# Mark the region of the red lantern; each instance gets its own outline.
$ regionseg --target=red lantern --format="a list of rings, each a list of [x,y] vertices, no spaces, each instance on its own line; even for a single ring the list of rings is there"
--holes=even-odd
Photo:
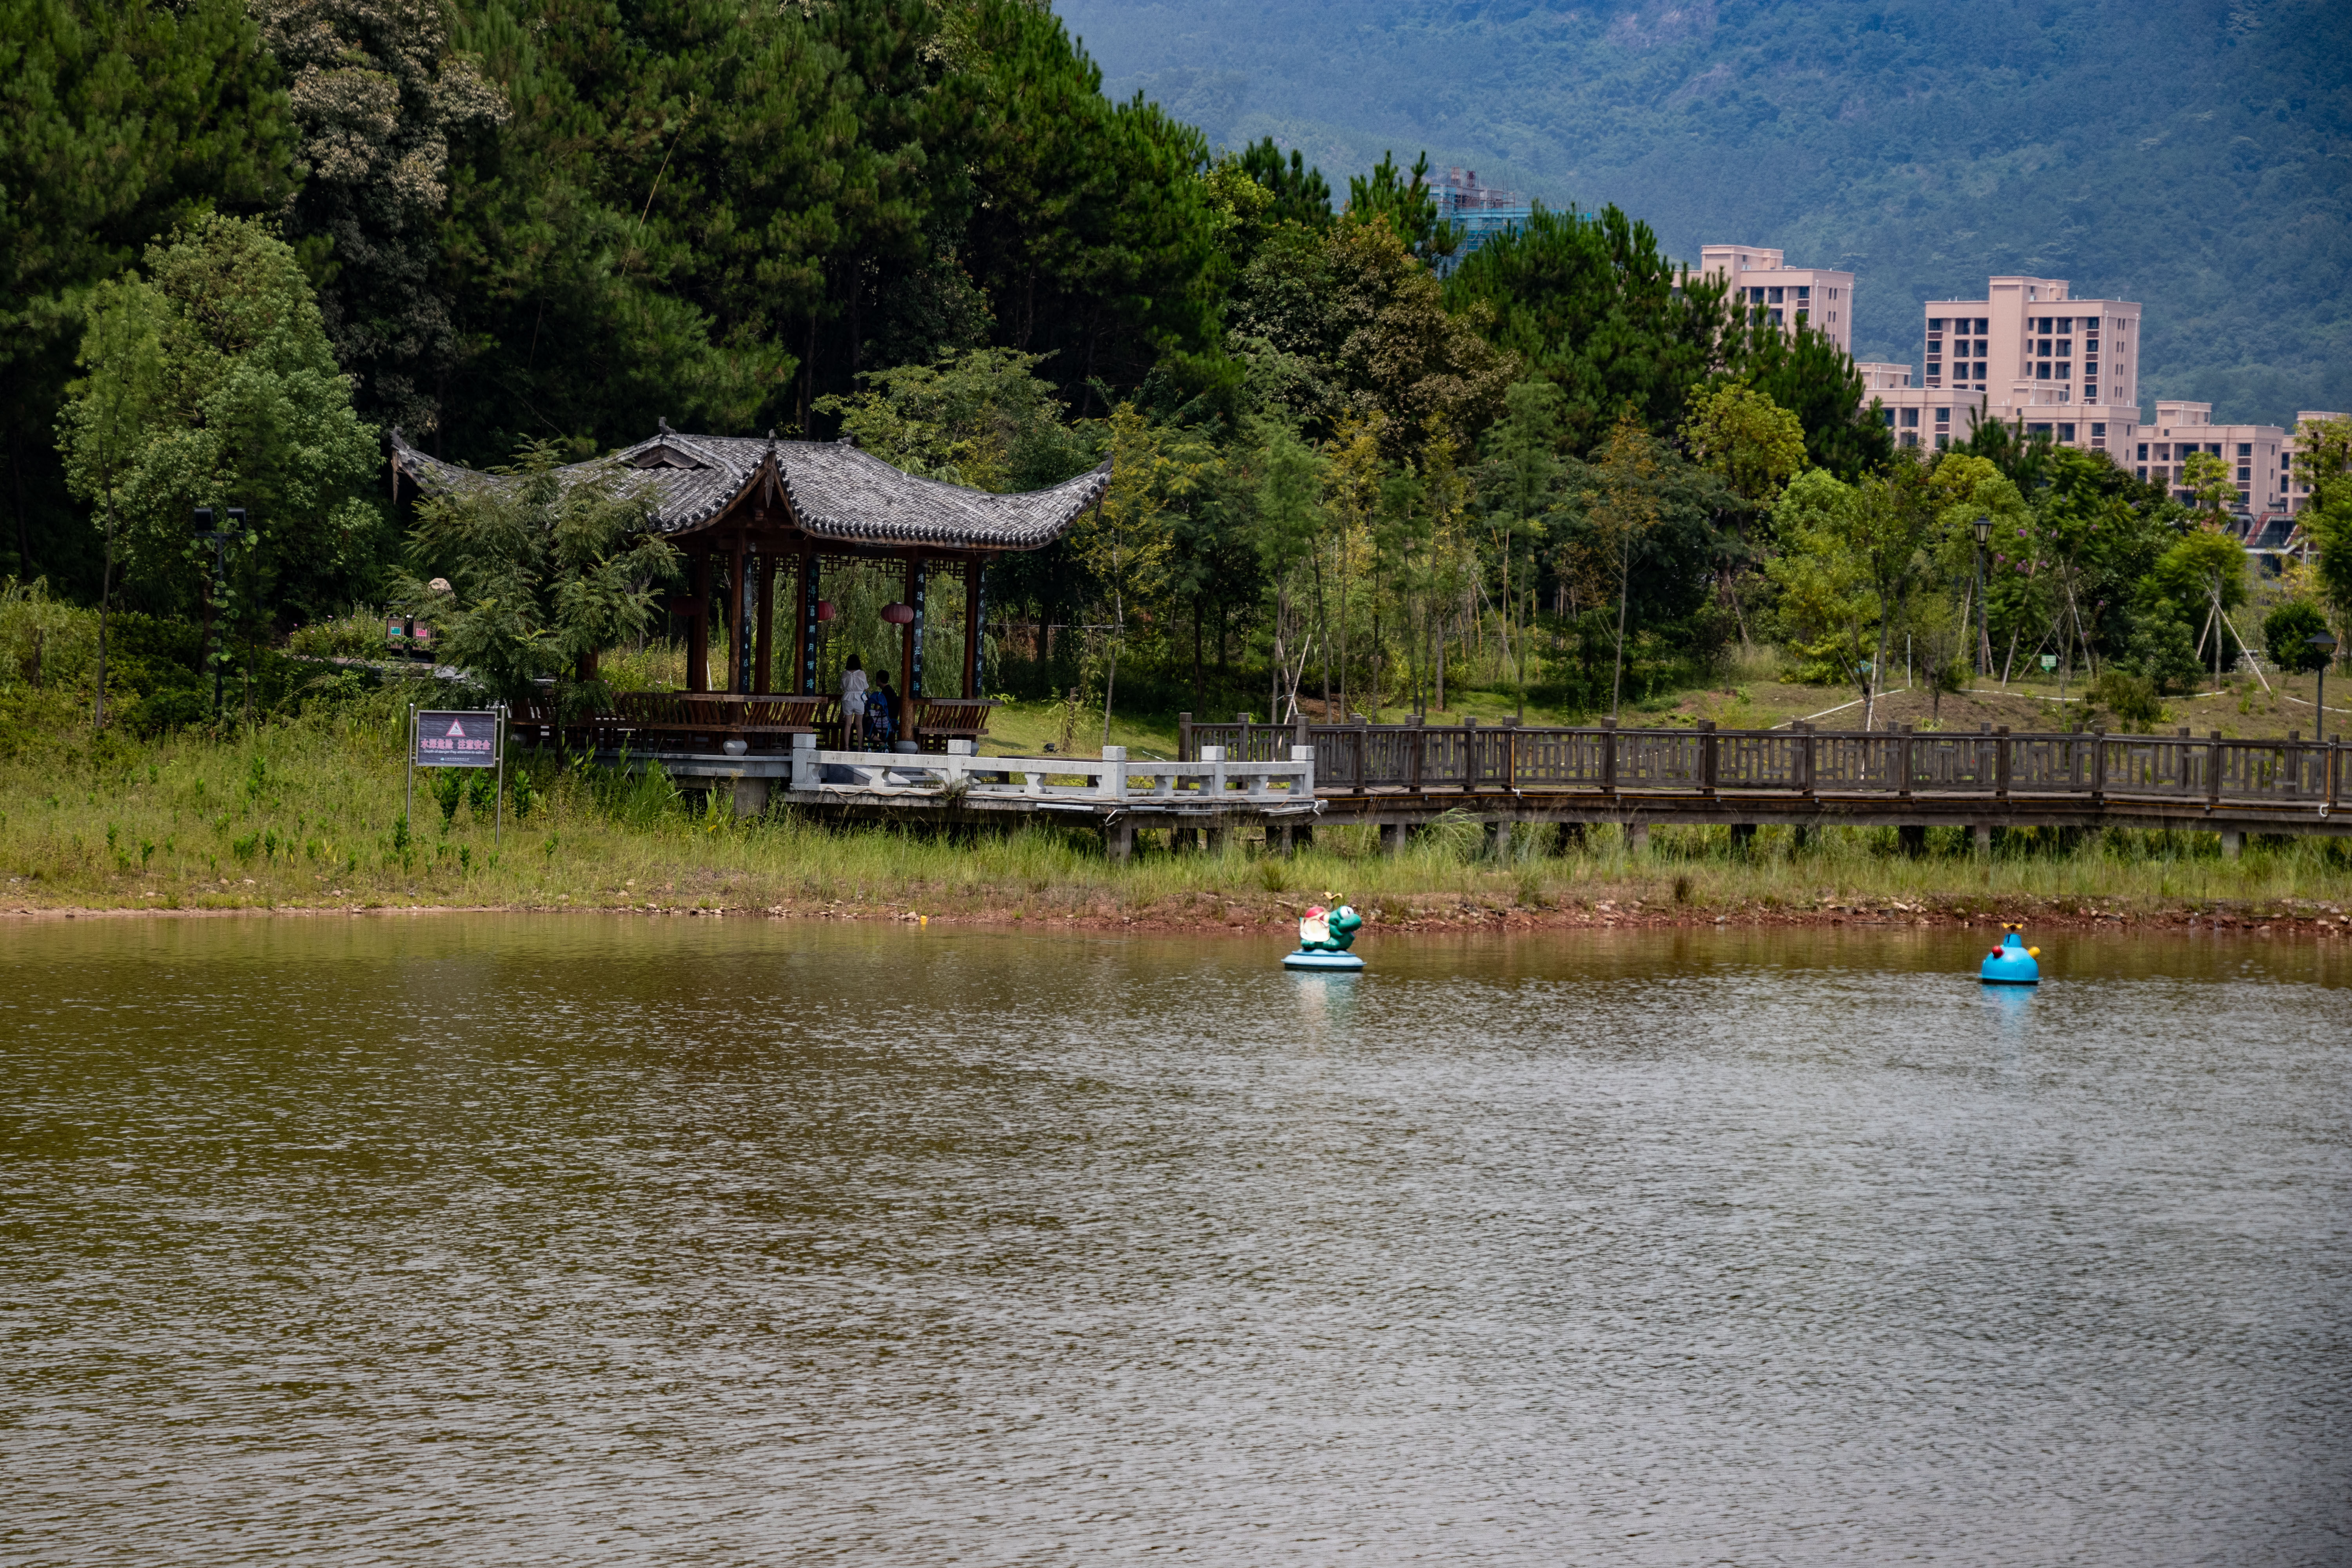
[[[833,621],[836,616],[836,608],[830,600],[821,600],[817,603],[815,619],[821,623]]]
[[[893,603],[885,606],[881,612],[881,618],[889,624],[902,626],[910,624],[916,616],[912,606],[904,603]]]

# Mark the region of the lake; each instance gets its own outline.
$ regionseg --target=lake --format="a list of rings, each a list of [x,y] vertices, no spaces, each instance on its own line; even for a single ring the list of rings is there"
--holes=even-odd
[[[718,920],[446,916],[12,924],[0,946],[0,1561],[53,1563],[1034,1563],[1173,1554],[1205,1563],[2342,1564],[2352,1552],[2352,959],[2329,943],[2050,933],[2039,993],[1989,992],[1970,979],[1985,937],[1952,930],[1619,931],[1497,939],[1365,938],[1362,978],[1286,975],[1274,942]]]

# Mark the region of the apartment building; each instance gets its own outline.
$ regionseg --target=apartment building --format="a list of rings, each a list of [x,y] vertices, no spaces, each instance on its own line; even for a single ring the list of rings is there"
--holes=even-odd
[[[1726,279],[1737,298],[1772,324],[1786,327],[1804,322],[1826,336],[1843,352],[1851,354],[1853,273],[1830,269],[1787,267],[1780,249],[1737,245],[1712,245],[1702,247],[1700,276]]]
[[[2140,479],[2166,486],[2179,500],[2192,501],[2192,494],[2183,487],[2186,458],[2200,451],[2229,462],[2239,493],[2241,510],[2255,513],[2289,511],[2292,442],[2289,433],[2277,426],[2213,423],[2210,403],[2158,401],[2154,423],[2135,427],[2131,451],[2116,456]]]

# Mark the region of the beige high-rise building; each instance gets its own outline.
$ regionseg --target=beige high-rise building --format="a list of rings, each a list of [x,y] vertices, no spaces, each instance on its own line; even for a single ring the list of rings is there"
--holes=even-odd
[[[2021,425],[2028,435],[2045,435],[2056,444],[2120,455],[2141,415],[2137,402],[2141,305],[2132,301],[2073,299],[2067,280],[2026,277],[1991,278],[1984,298],[1928,301],[1922,306],[1925,374],[1879,393],[1898,447],[1941,449],[1967,437],[1973,424],[1993,417]],[[1866,386],[1901,367],[1875,364],[1863,368]]]
[[[1725,279],[1749,310],[1761,312],[1767,321],[1786,328],[1803,322],[1829,338],[1843,352],[1851,354],[1853,273],[1830,269],[1787,267],[1780,249],[1738,245],[1703,246],[1699,274]]]

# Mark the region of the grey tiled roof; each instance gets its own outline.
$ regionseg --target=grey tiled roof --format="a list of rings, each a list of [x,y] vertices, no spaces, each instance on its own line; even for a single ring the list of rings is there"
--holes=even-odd
[[[664,429],[660,435],[607,458],[556,470],[559,482],[569,486],[596,476],[614,480],[621,493],[645,496],[653,503],[655,525],[665,534],[685,533],[713,521],[753,485],[772,453],[782,488],[800,523],[814,539],[845,544],[929,545],[946,549],[1030,550],[1050,543],[1100,496],[1110,478],[1110,463],[1049,489],[1023,494],[995,495],[909,474],[850,445],[687,435]],[[427,493],[451,493],[513,482],[506,478],[445,463],[417,451],[395,429],[391,441],[397,470]]]

